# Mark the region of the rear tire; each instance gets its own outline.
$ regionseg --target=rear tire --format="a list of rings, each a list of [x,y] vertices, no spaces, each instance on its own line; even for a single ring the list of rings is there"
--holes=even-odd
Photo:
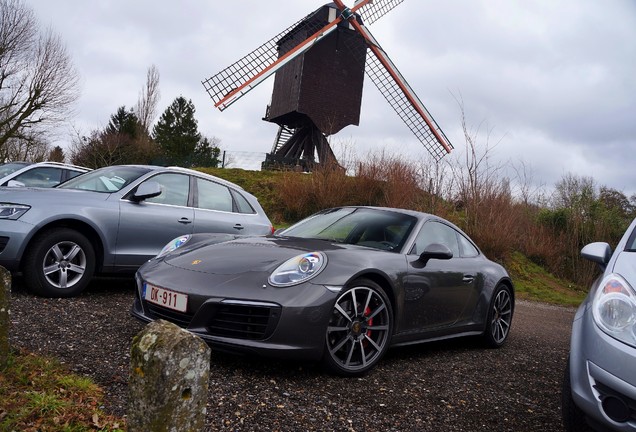
[[[489,347],[494,348],[499,348],[504,344],[508,337],[512,321],[514,306],[514,302],[511,290],[506,284],[499,284],[496,288],[493,294],[489,308],[487,319],[486,328],[483,336],[485,344]]]
[[[23,273],[26,286],[35,294],[47,297],[69,297],[77,295],[85,289],[93,275],[96,263],[95,253],[92,245],[86,237],[73,229],[65,228],[54,228],[40,234],[36,237],[24,256]]]
[[[380,286],[371,280],[363,279],[358,279],[342,292],[336,301],[325,333],[325,349],[323,362],[327,369],[338,375],[351,377],[363,375],[377,365],[389,347],[393,330],[393,314],[391,304],[386,294]]]

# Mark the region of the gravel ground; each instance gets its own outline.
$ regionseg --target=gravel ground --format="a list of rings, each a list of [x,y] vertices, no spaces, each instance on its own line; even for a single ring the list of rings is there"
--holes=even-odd
[[[379,366],[363,378],[345,379],[327,375],[317,365],[274,361],[212,353],[208,414],[208,430],[242,431],[562,431],[560,419],[560,384],[568,350],[571,323],[575,309],[518,301],[509,342],[500,350],[483,349],[475,339],[465,339],[392,349]],[[55,356],[77,373],[89,375],[106,390],[106,411],[125,416],[131,340],[144,326],[129,315],[134,289],[130,278],[95,281],[83,295],[70,299],[45,299],[29,295],[15,281],[11,297],[11,344],[36,352]]]

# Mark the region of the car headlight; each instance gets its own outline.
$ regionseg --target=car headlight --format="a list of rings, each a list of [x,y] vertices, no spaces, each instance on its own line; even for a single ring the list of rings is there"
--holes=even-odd
[[[31,206],[15,204],[7,203],[0,203],[0,219],[5,219],[16,220],[29,210]]]
[[[191,235],[183,235],[172,240],[167,244],[163,248],[155,258],[160,258],[177,249],[182,246],[190,239]]]
[[[593,316],[595,321],[604,332],[613,337],[629,345],[636,347],[636,292],[623,277],[617,274],[610,274],[602,280],[594,297],[593,302]]]
[[[279,287],[284,287],[299,284],[308,280],[316,276],[326,265],[326,256],[320,252],[312,252],[296,256],[288,260],[277,268],[269,277],[269,283],[274,286]]]

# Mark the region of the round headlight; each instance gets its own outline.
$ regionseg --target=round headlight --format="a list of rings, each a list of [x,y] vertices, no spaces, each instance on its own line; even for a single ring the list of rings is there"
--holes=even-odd
[[[160,252],[155,258],[160,258],[177,249],[182,246],[190,239],[191,235],[183,235],[172,240],[167,244],[163,248]]]
[[[617,274],[612,274],[605,277],[601,282],[593,300],[593,316],[597,324],[604,332],[617,339],[632,346],[636,346],[636,293],[623,277]]]
[[[288,260],[277,268],[269,277],[269,283],[274,286],[281,287],[295,285],[306,281],[317,275],[325,266],[326,262],[326,258],[324,254],[320,252],[312,252],[297,256]]]

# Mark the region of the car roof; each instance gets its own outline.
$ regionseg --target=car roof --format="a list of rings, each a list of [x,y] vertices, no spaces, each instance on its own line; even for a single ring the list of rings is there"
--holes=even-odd
[[[152,171],[161,172],[177,172],[207,178],[216,182],[232,188],[244,191],[244,188],[230,181],[220,178],[216,176],[192,169],[176,166],[161,166],[155,165],[133,164],[124,164],[122,165],[114,165],[107,167],[101,167],[103,168],[116,167],[118,166],[123,167],[127,166],[134,167],[146,168]]]

